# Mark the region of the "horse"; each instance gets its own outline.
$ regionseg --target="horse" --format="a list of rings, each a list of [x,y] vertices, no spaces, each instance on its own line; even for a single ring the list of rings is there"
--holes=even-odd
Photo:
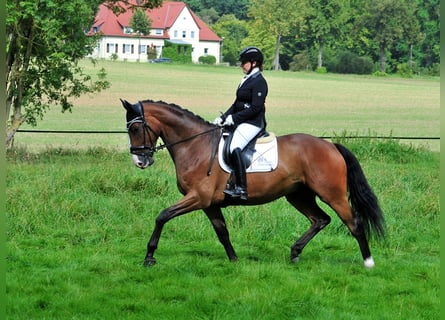
[[[144,265],[148,267],[157,263],[154,256],[164,225],[173,218],[201,209],[207,216],[230,261],[238,261],[237,256],[230,240],[229,234],[221,208],[237,205],[257,205],[264,204],[283,197],[310,221],[310,227],[292,246],[290,252],[290,262],[298,262],[302,251],[309,241],[331,222],[331,218],[316,202],[317,197],[332,208],[358,243],[365,268],[372,268],[375,264],[367,240],[372,236],[378,239],[385,237],[384,217],[376,196],[369,184],[355,155],[343,145],[325,140],[308,134],[298,133],[276,136],[279,159],[277,167],[271,172],[247,173],[248,200],[228,197],[223,193],[230,174],[223,171],[217,159],[218,147],[222,132],[222,128],[207,121],[192,112],[177,105],[160,101],[144,100],[133,104],[125,100],[120,99],[126,111],[126,125],[133,162],[139,168],[144,169],[154,164],[154,155],[158,150],[167,149],[173,161],[176,171],[177,187],[183,196],[179,201],[160,212],[156,219],[154,229],[148,242]],[[164,144],[157,144],[160,138]]]

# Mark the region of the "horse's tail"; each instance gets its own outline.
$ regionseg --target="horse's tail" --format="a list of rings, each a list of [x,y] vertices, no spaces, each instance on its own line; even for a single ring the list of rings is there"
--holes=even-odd
[[[382,211],[378,204],[378,200],[367,181],[362,169],[357,159],[353,153],[345,147],[340,144],[335,143],[336,147],[342,155],[346,163],[347,169],[347,179],[349,194],[349,199],[353,210],[356,215],[356,217],[363,227],[368,239],[371,235],[371,230],[377,238],[381,238],[385,237],[384,219]]]

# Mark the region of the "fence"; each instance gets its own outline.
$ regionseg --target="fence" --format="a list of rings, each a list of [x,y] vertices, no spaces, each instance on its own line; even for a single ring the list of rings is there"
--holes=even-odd
[[[68,130],[32,130],[20,129],[16,132],[31,133],[39,133],[62,134],[107,134],[128,133],[124,130],[100,131],[90,131]],[[319,136],[319,138],[326,139],[331,139],[339,137],[344,138],[362,138],[367,139],[371,138],[380,139],[384,139],[407,140],[440,140],[440,137],[424,136],[426,137],[412,136],[354,136],[345,136]]]

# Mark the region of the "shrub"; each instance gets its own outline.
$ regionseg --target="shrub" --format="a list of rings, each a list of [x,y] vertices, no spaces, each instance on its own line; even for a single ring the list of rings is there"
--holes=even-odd
[[[407,78],[412,78],[413,76],[413,72],[411,68],[410,68],[408,63],[397,64],[397,73],[401,76]]]
[[[212,55],[207,55],[205,56],[200,56],[198,59],[199,62],[203,64],[207,64],[212,65],[216,63],[216,57],[215,57]]]
[[[327,66],[331,72],[347,74],[371,74],[373,70],[373,63],[370,57],[361,57],[354,53],[349,51],[341,51],[338,55],[331,60]]]
[[[310,60],[307,51],[305,51],[300,53],[293,56],[292,61],[289,65],[289,70],[292,71],[306,71],[310,69],[311,69]]]
[[[377,71],[373,73],[374,76],[378,76],[383,77],[387,76],[387,73],[385,72]]]
[[[326,67],[317,67],[316,70],[317,73],[322,74],[326,74],[327,72],[327,71]]]
[[[118,55],[116,53],[112,53],[114,54],[111,54],[110,58],[112,61],[116,61],[118,59]]]

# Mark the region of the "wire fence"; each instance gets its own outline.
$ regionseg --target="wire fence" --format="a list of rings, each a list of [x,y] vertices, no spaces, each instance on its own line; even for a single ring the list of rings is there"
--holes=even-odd
[[[319,138],[325,139],[342,138],[355,139],[353,138],[365,139],[369,139],[373,138],[378,139],[383,139],[406,140],[440,140],[440,137],[434,136],[383,136],[365,135],[361,136],[351,135],[341,135],[337,136],[319,136]],[[34,130],[20,129],[16,132],[31,133],[38,133],[61,134],[122,134],[128,132],[123,130],[99,131],[94,131],[90,130],[86,131],[74,130]]]

